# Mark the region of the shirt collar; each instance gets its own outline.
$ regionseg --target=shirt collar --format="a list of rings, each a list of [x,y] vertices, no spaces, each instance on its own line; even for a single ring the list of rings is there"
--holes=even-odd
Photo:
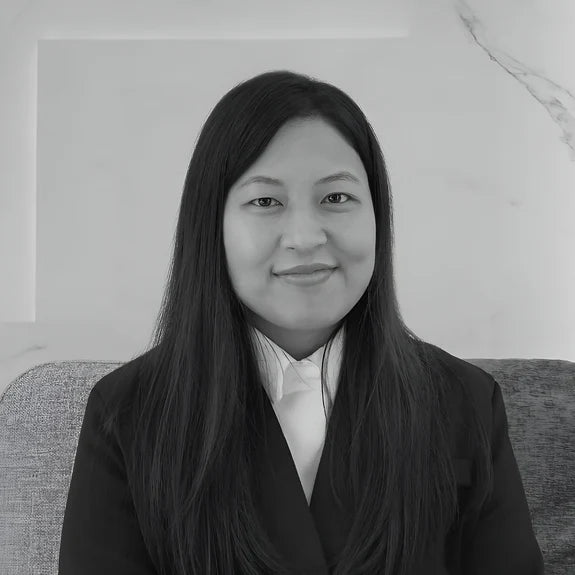
[[[250,334],[256,350],[258,364],[268,396],[273,404],[281,400],[284,394],[316,386],[320,388],[321,384],[320,377],[322,358],[327,343],[319,348],[309,356],[299,361],[295,360],[291,355],[256,328],[250,325]],[[341,362],[345,330],[345,325],[341,326],[335,337],[328,355],[326,351],[327,377],[327,384],[332,400],[335,396]],[[283,378],[285,374],[289,374],[288,378]]]

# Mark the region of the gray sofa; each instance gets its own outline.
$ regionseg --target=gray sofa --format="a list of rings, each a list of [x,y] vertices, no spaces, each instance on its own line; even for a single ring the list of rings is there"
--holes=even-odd
[[[106,374],[121,366],[123,362],[85,361],[64,361],[41,364],[27,371],[10,383],[0,399],[0,571],[2,575],[56,575],[62,522],[78,437],[89,392],[95,383]],[[500,384],[504,397],[509,423],[509,432],[523,480],[537,538],[543,553],[546,575],[575,575],[575,362],[543,359],[466,359],[491,374]]]

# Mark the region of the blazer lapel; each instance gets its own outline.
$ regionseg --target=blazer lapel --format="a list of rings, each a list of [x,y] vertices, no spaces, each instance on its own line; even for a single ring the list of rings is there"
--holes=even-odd
[[[329,486],[329,471],[326,444],[323,449],[313,490],[310,505],[308,505],[290,450],[272,405],[265,391],[261,388],[264,398],[264,418],[266,430],[267,446],[262,449],[259,469],[258,504],[261,518],[272,541],[280,553],[296,572],[302,575],[329,575],[332,562],[345,543],[351,526],[348,515],[337,504]],[[326,443],[329,436],[329,421],[326,433]]]
[[[258,497],[258,507],[260,515],[274,545],[296,573],[303,575],[331,575],[338,554],[346,543],[353,519],[349,494],[343,494],[343,508],[337,504],[330,486],[328,451],[327,446],[332,437],[330,418],[326,432],[326,436],[309,507],[288,445],[270,400],[262,386],[265,428],[267,432],[267,447],[262,448],[260,455]],[[445,567],[453,567],[458,573],[458,566],[462,523],[461,519],[454,523],[446,536],[422,563],[422,570],[416,570],[417,574],[446,574]],[[458,430],[453,438],[453,462],[456,476],[460,509],[464,509],[472,486],[472,458],[461,439],[465,435]]]

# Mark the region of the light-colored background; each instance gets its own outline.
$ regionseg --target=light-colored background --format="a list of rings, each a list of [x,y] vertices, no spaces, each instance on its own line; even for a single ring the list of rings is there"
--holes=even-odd
[[[575,77],[573,29],[575,6],[570,0],[460,2],[440,0],[401,2],[364,1],[226,2],[3,2],[0,8],[0,374],[0,394],[12,378],[42,362],[71,359],[127,360],[147,344],[163,293],[185,173],[201,126],[217,101],[239,81],[270,69],[292,69],[332,82],[356,99],[375,129],[389,169],[394,200],[397,284],[402,312],[408,325],[421,337],[462,358],[505,357],[575,359]]]

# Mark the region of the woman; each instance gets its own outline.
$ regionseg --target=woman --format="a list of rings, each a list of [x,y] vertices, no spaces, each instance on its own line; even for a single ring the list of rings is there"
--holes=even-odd
[[[391,192],[382,153],[369,122],[352,99],[336,87],[289,71],[262,73],[230,90],[215,107],[200,135],[187,172],[176,232],[174,256],[165,297],[150,349],[98,381],[89,396],[78,445],[62,531],[59,574],[162,574],[185,575],[285,573],[414,575],[445,574],[534,575],[543,573],[541,552],[534,535],[522,483],[507,432],[507,421],[500,387],[488,373],[418,338],[402,321],[394,287]],[[320,263],[330,269],[297,277],[286,273],[291,267]]]

